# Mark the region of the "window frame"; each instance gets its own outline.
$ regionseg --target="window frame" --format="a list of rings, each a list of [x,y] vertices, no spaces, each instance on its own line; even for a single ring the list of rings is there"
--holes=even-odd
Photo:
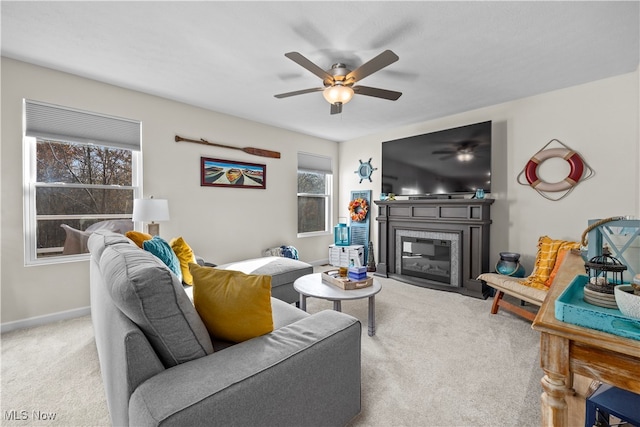
[[[80,254],[47,256],[38,258],[37,239],[37,228],[39,220],[45,220],[53,215],[37,215],[36,208],[36,194],[37,188],[88,188],[126,189],[133,190],[133,199],[142,197],[142,151],[119,146],[111,145],[107,143],[93,143],[85,141],[74,141],[73,137],[65,138],[40,138],[56,142],[67,143],[71,142],[79,144],[122,149],[129,149],[131,153],[131,171],[132,181],[130,186],[94,184],[60,183],[37,182],[37,138],[33,136],[27,136],[25,131],[26,125],[26,115],[23,119],[23,224],[24,250],[24,266],[32,266],[56,264],[89,260],[90,254],[86,253]],[[127,215],[115,214],[91,214],[79,216],[83,218],[118,219],[126,219]],[[79,217],[78,215],[55,215],[55,219],[71,219]],[[97,116],[101,115],[94,113],[89,113]],[[103,115],[107,118],[112,118],[111,116]],[[59,107],[63,110],[67,107]],[[25,105],[29,101],[25,100]]]
[[[324,174],[325,178],[325,194],[309,193],[297,193],[296,204],[296,210],[299,211],[299,201],[301,197],[312,198],[325,198],[325,229],[320,231],[304,232],[297,231],[297,237],[301,238],[330,235],[333,231],[333,171],[325,170],[320,170],[302,167],[300,165],[300,156],[315,157],[323,159],[331,164],[331,158],[326,156],[321,156],[313,154],[302,153],[298,153],[298,166],[296,172],[296,176],[301,172],[321,174]],[[299,216],[296,213],[296,218]]]

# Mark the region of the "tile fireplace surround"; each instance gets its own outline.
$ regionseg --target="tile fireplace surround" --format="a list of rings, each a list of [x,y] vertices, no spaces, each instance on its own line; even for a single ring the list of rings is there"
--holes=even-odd
[[[487,298],[491,290],[475,278],[480,274],[490,270],[489,261],[490,209],[493,199],[417,199],[394,201],[375,201],[378,208],[378,245],[379,261],[376,274],[386,277],[390,277],[410,284],[442,290],[452,291],[479,298]],[[450,242],[451,248],[450,272],[451,282],[447,284],[424,278],[401,274],[402,236],[445,240]]]

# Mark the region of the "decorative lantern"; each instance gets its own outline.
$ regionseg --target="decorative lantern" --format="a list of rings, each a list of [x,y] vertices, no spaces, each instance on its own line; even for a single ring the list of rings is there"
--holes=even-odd
[[[589,280],[584,289],[584,300],[589,303],[595,305],[608,308],[618,308],[615,300],[614,291],[614,287],[623,283],[623,272],[627,270],[627,266],[623,264],[617,259],[611,256],[609,248],[605,246],[602,251],[602,255],[596,256],[589,261],[585,263],[585,270]]]
[[[349,246],[351,241],[350,236],[350,227],[343,223],[340,223],[334,227],[334,242],[336,246]]]

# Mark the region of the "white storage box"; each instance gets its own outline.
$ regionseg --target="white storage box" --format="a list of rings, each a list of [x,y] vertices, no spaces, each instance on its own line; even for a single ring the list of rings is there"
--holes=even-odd
[[[348,267],[351,265],[360,266],[364,265],[364,245],[337,246],[333,244],[329,246],[329,263],[334,266],[341,267]]]

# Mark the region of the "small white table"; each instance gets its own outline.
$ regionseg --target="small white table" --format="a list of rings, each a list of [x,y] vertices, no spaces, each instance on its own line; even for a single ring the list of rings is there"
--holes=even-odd
[[[368,298],[368,335],[371,336],[375,335],[375,296],[382,288],[381,284],[374,277],[372,286],[360,289],[348,290],[343,290],[336,286],[325,282],[322,279],[321,273],[315,273],[300,277],[294,281],[294,288],[300,295],[300,308],[306,312],[306,297],[314,297],[327,300],[333,302],[333,309],[337,311],[341,311],[341,301]]]

